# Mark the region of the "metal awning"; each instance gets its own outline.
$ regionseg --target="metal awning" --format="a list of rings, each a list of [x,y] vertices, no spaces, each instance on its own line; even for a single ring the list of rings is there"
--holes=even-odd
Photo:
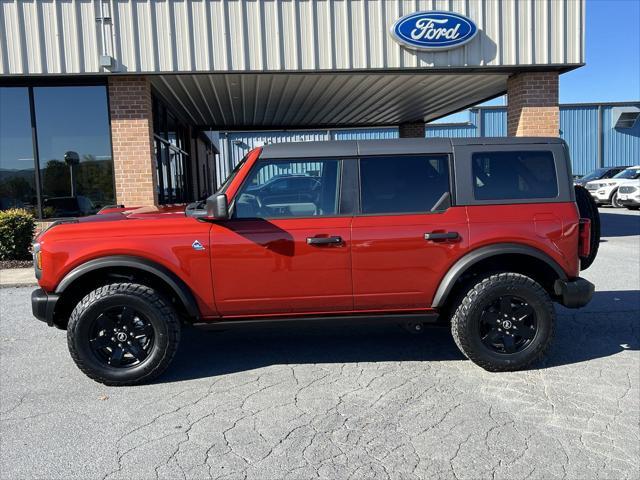
[[[349,72],[311,73],[191,74],[166,74],[150,76],[154,89],[180,114],[190,123],[200,128],[214,130],[366,126],[392,125],[422,121],[426,122],[488,99],[505,93],[509,72],[440,74],[413,71],[409,72],[359,73]]]

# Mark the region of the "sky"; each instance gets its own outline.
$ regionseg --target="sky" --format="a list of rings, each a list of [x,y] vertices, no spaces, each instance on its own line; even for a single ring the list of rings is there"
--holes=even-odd
[[[560,103],[589,102],[640,101],[640,0],[586,0],[586,65],[560,76]]]

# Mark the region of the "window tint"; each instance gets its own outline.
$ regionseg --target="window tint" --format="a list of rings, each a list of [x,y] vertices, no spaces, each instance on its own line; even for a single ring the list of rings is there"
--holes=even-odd
[[[640,178],[640,168],[628,168],[624,170],[615,175],[613,178],[620,179],[635,179]]]
[[[79,86],[75,87],[38,87],[33,89],[34,94],[40,174],[42,193],[42,210],[44,218],[76,216],[94,214],[102,207],[114,204],[113,165],[111,150],[106,88],[102,86]]]
[[[237,196],[234,211],[234,218],[302,217],[336,215],[339,195],[339,169],[340,161],[336,159],[316,160],[284,160],[260,161],[253,169]]]
[[[510,152],[484,152],[472,154],[472,167],[474,182],[474,195],[477,200],[484,200],[522,199],[539,198],[552,198],[558,196],[558,189],[553,154],[549,151],[514,151]]]
[[[11,87],[0,89],[0,210],[12,208],[24,208],[38,216],[36,185],[35,179],[36,173],[33,151],[29,102],[29,93],[27,88]]]
[[[361,191],[361,209],[363,214],[394,213],[414,213],[444,210],[450,205],[449,192],[449,179],[448,158],[445,154],[436,156],[385,156],[361,158],[360,163]]]

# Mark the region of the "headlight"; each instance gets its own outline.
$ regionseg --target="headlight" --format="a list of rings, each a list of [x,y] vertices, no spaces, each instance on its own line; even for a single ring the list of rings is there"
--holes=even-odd
[[[33,253],[34,267],[37,279],[39,276],[42,270],[42,256],[41,247],[39,243],[34,243],[33,246]]]

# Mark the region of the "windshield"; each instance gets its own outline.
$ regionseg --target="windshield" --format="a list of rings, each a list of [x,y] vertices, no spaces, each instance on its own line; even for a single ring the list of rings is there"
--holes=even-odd
[[[214,196],[225,193],[228,187],[231,182],[235,177],[246,161],[247,157],[246,155],[233,169],[229,175],[225,180],[218,190],[214,194]]]
[[[599,179],[607,170],[608,169],[601,168],[593,171],[582,177],[582,180],[588,180]]]
[[[624,170],[613,177],[613,178],[618,179],[635,179],[640,178],[640,168],[632,168]]]

